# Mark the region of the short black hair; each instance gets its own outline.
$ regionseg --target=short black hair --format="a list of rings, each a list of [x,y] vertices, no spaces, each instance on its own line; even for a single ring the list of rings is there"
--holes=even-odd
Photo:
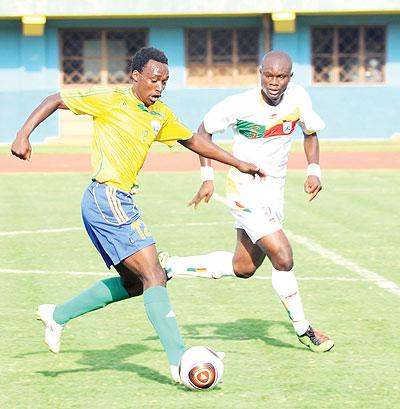
[[[164,52],[156,48],[152,47],[142,47],[133,55],[131,63],[131,73],[136,70],[136,71],[141,72],[149,60],[154,60],[161,63],[168,64],[168,60]]]

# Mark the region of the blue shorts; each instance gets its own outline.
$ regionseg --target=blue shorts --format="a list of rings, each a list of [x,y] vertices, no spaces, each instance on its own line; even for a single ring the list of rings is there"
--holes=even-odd
[[[119,263],[131,255],[150,245],[156,244],[150,232],[140,216],[139,211],[135,204],[131,193],[120,191],[113,187],[106,184],[96,182],[92,182],[88,187],[84,193],[81,204],[82,216],[85,227],[93,243],[103,258],[108,268]]]

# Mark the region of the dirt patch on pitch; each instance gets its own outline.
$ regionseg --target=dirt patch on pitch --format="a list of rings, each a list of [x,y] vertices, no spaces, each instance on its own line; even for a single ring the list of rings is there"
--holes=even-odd
[[[14,157],[5,155],[0,155],[0,172],[91,172],[90,157],[86,154],[49,154],[47,155],[33,155],[30,162],[20,160]],[[323,169],[361,170],[368,169],[400,169],[400,152],[390,152],[322,152],[320,162]],[[175,172],[185,172],[198,170],[199,166],[199,161],[196,154],[188,153],[149,153],[142,171],[147,171],[164,172],[168,171]],[[299,152],[290,153],[288,168],[291,170],[298,170],[305,169],[306,165],[305,153]],[[228,168],[226,166],[215,162],[213,166],[218,170],[223,170]]]

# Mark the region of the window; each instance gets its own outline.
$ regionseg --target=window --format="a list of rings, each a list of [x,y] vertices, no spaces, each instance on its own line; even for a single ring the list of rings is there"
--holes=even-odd
[[[220,29],[186,29],[187,82],[188,86],[212,87],[217,86],[246,86],[253,85],[257,82],[258,78],[259,44],[259,28]]]
[[[130,62],[133,55],[137,50],[147,44],[147,30],[126,31],[96,30],[98,31],[81,30],[83,31],[63,31],[61,34],[61,53],[62,83],[67,85],[70,84],[112,84],[129,83]]]
[[[345,27],[315,27],[312,31],[312,49],[313,81],[317,83],[381,83],[385,81],[386,44],[386,33],[384,27],[379,26],[361,27],[347,26]]]

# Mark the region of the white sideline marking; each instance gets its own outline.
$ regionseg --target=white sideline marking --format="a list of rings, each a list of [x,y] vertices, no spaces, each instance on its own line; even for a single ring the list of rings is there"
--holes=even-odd
[[[116,276],[116,273],[112,272],[85,272],[65,271],[61,271],[33,270],[29,269],[25,270],[21,269],[5,268],[1,268],[0,273],[23,274],[27,274],[48,275],[57,274],[77,276]],[[362,278],[336,277],[332,276],[333,277],[296,277],[300,281],[364,281],[376,281],[370,279]],[[271,280],[271,276],[254,275],[251,279],[262,280]],[[198,278],[198,277],[182,275],[174,277],[175,279],[190,278],[188,279]]]
[[[0,232],[0,237],[3,236],[7,237],[10,236],[26,235],[31,234],[42,234],[61,233],[78,231],[82,231],[85,229],[82,227],[71,227],[67,228],[42,229],[34,230],[20,230],[16,231]],[[152,224],[151,227],[168,227],[191,226],[208,226],[229,224],[234,225],[231,221],[229,222],[198,222],[178,223],[172,223]]]
[[[331,250],[325,248],[306,237],[293,233],[285,229],[285,232],[289,238],[297,243],[302,245],[311,251],[318,254],[324,258],[331,261],[337,265],[345,268],[350,271],[359,275],[364,280],[374,283],[375,285],[392,293],[400,296],[400,287],[394,282],[389,280],[375,272],[367,269],[350,260],[346,259],[339,254]],[[213,196],[216,201],[217,201],[227,205],[225,198],[215,192]]]
[[[63,271],[57,271],[35,270],[29,270],[31,269],[26,270],[9,268],[1,268],[0,273],[24,274],[34,274],[43,275],[62,274],[76,276],[110,276],[115,275],[115,273],[99,272],[85,272]]]
[[[387,279],[375,272],[367,269],[350,260],[346,259],[337,253],[323,247],[304,236],[295,234],[285,229],[286,234],[289,238],[297,243],[302,245],[311,251],[354,273],[358,274],[362,279],[357,281],[368,281],[373,283],[377,286],[392,293],[400,296],[400,288],[396,283]],[[31,234],[61,233],[75,231],[81,231],[84,227],[71,227],[69,228],[43,229],[33,230],[24,230],[5,232],[0,232],[0,236],[13,236]],[[32,270],[0,269],[0,273],[8,272],[26,274],[24,273],[44,274],[59,273],[73,275],[111,275],[111,273],[85,272],[54,272],[38,270]],[[165,227],[190,226],[199,226],[232,224],[232,222],[190,222],[179,224],[174,223],[156,224],[152,226]],[[302,278],[298,277],[298,280],[334,280],[342,281],[346,280],[344,277]],[[212,198],[221,203],[227,205],[225,198],[215,192]],[[267,277],[257,276],[258,279],[270,279]],[[356,279],[347,279],[349,281],[356,281]]]
[[[150,226],[163,227],[170,227],[189,226],[205,226],[222,225],[226,225],[228,224],[233,225],[233,221],[221,221],[219,222],[198,222],[178,223],[180,224],[173,223],[169,223],[153,224]]]
[[[357,274],[361,277],[372,282],[377,286],[397,295],[400,295],[400,289],[396,283],[387,279],[375,272],[367,269],[350,260],[346,259],[337,253],[331,250],[325,248],[305,237],[289,232],[285,230],[290,239],[302,245],[308,249],[333,262],[337,265],[345,268],[348,270]]]
[[[68,228],[59,228],[49,229],[27,230],[23,230],[4,232],[0,232],[0,236],[13,236],[31,234],[39,234],[46,233],[44,234],[53,233],[61,233],[73,231],[78,231],[83,230],[83,227],[70,227]]]

